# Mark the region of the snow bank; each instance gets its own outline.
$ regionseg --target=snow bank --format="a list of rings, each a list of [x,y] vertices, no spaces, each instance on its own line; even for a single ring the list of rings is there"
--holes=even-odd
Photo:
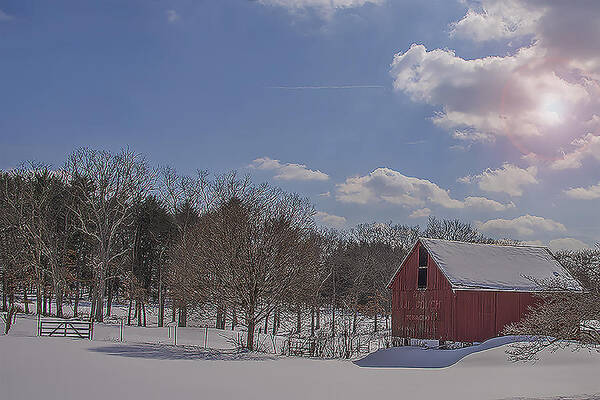
[[[450,366],[456,363],[463,358],[471,354],[501,346],[518,341],[525,341],[526,337],[510,336],[493,338],[477,345],[457,349],[447,350],[432,348],[409,346],[398,347],[378,350],[355,362],[356,365],[363,367],[376,367],[417,368],[441,368]]]

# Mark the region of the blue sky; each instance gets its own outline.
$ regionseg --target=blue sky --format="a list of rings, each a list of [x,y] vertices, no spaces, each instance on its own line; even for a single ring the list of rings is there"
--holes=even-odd
[[[218,172],[236,169],[310,197],[317,207],[319,223],[340,227],[375,221],[423,225],[429,215],[473,221],[485,233],[562,247],[592,245],[600,239],[600,109],[597,96],[600,90],[599,3],[583,0],[567,10],[559,3],[533,0],[489,1],[297,0],[114,1],[52,1],[0,0],[0,168],[8,169],[27,159],[59,165],[75,147],[86,146],[115,150],[128,145],[156,164],[170,164],[183,174],[199,168]]]

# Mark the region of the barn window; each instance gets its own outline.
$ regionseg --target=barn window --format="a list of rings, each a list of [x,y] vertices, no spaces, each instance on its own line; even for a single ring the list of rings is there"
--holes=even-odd
[[[424,247],[419,247],[419,257],[418,280],[418,288],[423,289],[427,287],[427,276],[428,256],[427,252]]]

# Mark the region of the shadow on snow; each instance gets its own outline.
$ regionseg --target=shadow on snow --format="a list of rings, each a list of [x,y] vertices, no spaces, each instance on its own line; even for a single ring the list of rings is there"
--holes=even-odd
[[[146,344],[135,344],[133,345],[113,345],[90,348],[90,351],[116,356],[135,358],[166,360],[201,360],[224,361],[255,361],[276,360],[277,357],[242,351],[230,350],[220,350],[202,349],[192,346],[181,346]]]

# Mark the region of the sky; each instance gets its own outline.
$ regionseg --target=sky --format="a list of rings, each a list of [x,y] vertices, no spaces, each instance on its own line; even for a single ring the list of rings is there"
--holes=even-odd
[[[446,0],[414,1],[384,0],[146,0],[66,1],[0,0],[0,169],[10,169],[29,159],[60,167],[71,151],[83,146],[116,151],[127,145],[156,165],[170,165],[184,175],[203,168],[218,173],[234,169],[310,198],[316,207],[318,224],[341,228],[374,221],[424,226],[429,216],[470,221],[486,236],[512,238],[557,249],[593,246],[600,236],[600,1],[506,0]]]

